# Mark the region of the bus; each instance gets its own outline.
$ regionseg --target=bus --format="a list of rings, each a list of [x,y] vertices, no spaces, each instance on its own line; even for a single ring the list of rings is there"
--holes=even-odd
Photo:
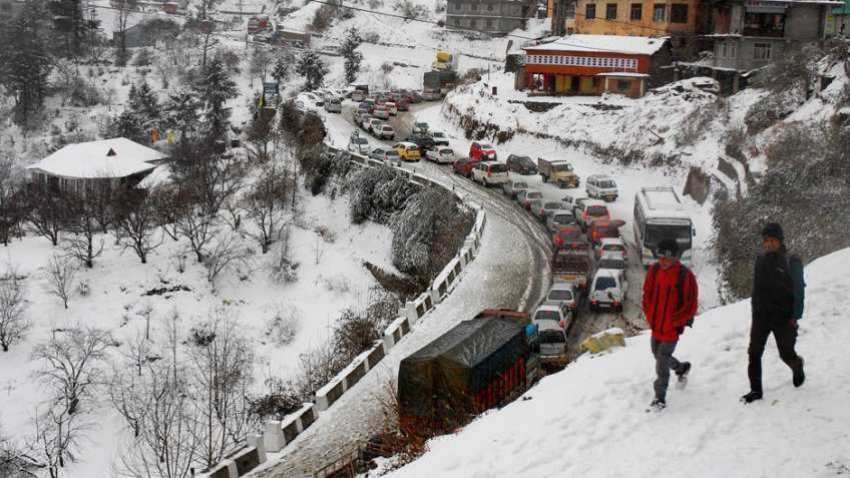
[[[692,240],[695,234],[691,218],[684,210],[682,202],[672,187],[651,187],[640,189],[635,198],[633,227],[636,245],[642,264],[646,267],[656,259],[656,247],[660,241],[667,238],[676,240],[679,246],[680,260],[687,265],[691,265],[692,257]]]

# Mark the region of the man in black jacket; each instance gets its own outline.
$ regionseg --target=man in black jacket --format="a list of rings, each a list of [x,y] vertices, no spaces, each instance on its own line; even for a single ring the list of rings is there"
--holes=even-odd
[[[803,311],[804,287],[802,264],[796,256],[789,256],[783,243],[784,237],[781,226],[776,223],[768,223],[762,231],[764,253],[758,256],[755,263],[753,288],[751,301],[752,313],[752,323],[749,350],[749,363],[748,372],[751,391],[740,399],[746,404],[763,398],[761,360],[767,339],[773,333],[781,358],[793,371],[793,383],[795,387],[801,386],[805,379],[803,360],[795,351],[798,323]]]

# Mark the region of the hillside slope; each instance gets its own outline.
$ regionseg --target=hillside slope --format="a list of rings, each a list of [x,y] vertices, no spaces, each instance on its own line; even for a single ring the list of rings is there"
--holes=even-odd
[[[749,300],[716,309],[699,316],[680,342],[677,357],[694,362],[694,368],[686,388],[670,387],[667,410],[657,414],[644,412],[652,397],[653,361],[649,351],[648,333],[627,340],[627,347],[602,356],[584,356],[562,372],[548,377],[518,401],[478,419],[457,434],[432,440],[428,454],[390,475],[397,478],[427,477],[608,476],[650,477],[669,476],[714,477],[745,477],[768,476],[809,477],[837,476],[850,472],[850,430],[850,409],[846,405],[850,390],[850,366],[844,346],[850,338],[850,325],[843,316],[842,302],[850,283],[850,273],[836,265],[850,262],[850,248],[812,262],[807,268],[807,304],[797,349],[806,359],[808,379],[801,389],[793,389],[790,370],[780,361],[772,338],[764,358],[765,400],[744,407],[737,398],[749,389],[746,374],[748,334],[750,319]]]

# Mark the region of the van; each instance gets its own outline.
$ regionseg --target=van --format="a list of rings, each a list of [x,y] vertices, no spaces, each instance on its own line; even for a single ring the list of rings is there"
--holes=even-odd
[[[618,197],[618,190],[616,182],[610,176],[604,175],[592,175],[587,178],[586,185],[586,191],[589,197],[604,200],[608,202],[615,201]]]
[[[609,309],[622,312],[628,289],[628,283],[624,270],[614,269],[603,269],[601,268],[596,271],[589,292],[589,301],[591,311],[597,311],[601,309]]]
[[[473,181],[478,182],[484,186],[497,185],[501,185],[509,181],[509,176],[507,168],[503,163],[490,163],[478,162],[472,170],[472,177]]]

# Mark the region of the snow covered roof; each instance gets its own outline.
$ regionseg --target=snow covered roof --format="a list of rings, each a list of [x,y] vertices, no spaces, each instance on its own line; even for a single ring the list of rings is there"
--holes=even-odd
[[[525,47],[524,50],[547,51],[592,52],[610,52],[626,54],[651,55],[657,52],[667,41],[666,37],[617,36],[608,35],[572,34],[549,43]]]
[[[156,150],[144,146],[125,138],[110,139],[67,145],[26,169],[54,176],[82,179],[109,178],[122,178],[154,169],[156,165],[149,162],[167,158],[164,154]]]

